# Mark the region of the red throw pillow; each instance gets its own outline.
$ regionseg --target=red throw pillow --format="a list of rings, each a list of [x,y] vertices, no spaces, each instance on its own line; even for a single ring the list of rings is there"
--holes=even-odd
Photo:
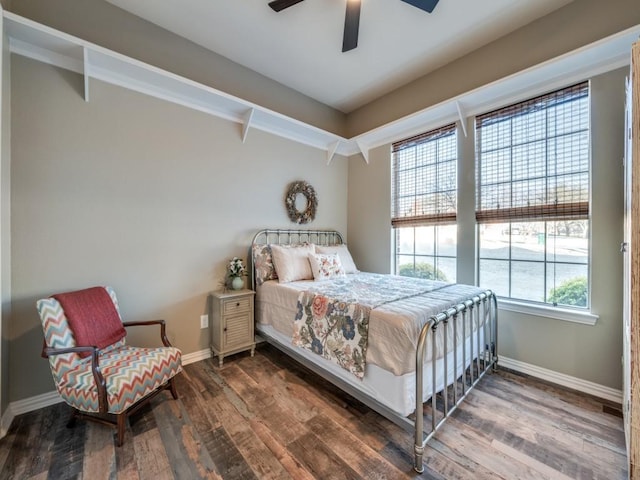
[[[110,296],[104,287],[94,287],[86,289],[52,296],[61,304],[78,346],[95,346],[102,349],[124,338],[126,334],[122,321]],[[81,356],[86,357],[91,354],[84,351]]]

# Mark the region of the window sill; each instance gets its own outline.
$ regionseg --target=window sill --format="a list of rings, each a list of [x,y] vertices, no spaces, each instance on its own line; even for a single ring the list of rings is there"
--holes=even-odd
[[[502,310],[539,316],[565,321],[594,326],[600,316],[586,311],[579,311],[568,309],[529,304],[505,299],[498,298],[498,309]]]

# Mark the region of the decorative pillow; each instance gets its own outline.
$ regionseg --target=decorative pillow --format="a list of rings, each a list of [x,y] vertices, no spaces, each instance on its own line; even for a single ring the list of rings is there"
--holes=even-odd
[[[310,254],[309,258],[314,280],[325,280],[336,277],[345,276],[345,272],[338,254],[319,254]]]
[[[276,279],[278,278],[273,262],[272,255],[271,246],[270,244],[262,245],[257,244],[253,246],[253,258],[256,281],[257,285],[261,285],[266,281]]]
[[[346,245],[341,243],[340,245],[324,246],[316,245],[315,253],[324,254],[338,254],[340,258],[345,274],[357,273],[359,272]]]
[[[315,249],[313,244],[290,247],[290,246],[271,245],[272,257],[279,282],[284,283],[300,280],[309,280],[313,278],[309,261],[308,256],[314,253]]]

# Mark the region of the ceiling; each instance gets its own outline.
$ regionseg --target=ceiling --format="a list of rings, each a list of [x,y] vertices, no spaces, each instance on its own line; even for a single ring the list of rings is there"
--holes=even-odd
[[[569,3],[574,0],[441,0],[431,15],[399,0],[362,0],[358,48],[345,53],[341,52],[346,0],[307,0],[278,13],[269,8],[266,0],[106,0],[111,3],[334,108],[348,113],[405,84],[436,69]]]

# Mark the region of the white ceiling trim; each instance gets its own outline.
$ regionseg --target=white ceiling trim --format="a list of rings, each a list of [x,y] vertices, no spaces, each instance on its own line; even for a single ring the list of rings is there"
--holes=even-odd
[[[348,139],[218,90],[90,43],[11,13],[4,10],[4,29],[8,37],[11,52],[84,75],[84,100],[89,101],[90,78],[93,78],[169,101],[240,124],[239,136],[244,143],[250,129],[257,129],[326,151],[329,165],[335,154],[350,156],[360,153],[367,162],[371,149],[536,95],[630,64],[630,46],[640,37],[640,25],[631,28],[566,54],[361,134]]]

